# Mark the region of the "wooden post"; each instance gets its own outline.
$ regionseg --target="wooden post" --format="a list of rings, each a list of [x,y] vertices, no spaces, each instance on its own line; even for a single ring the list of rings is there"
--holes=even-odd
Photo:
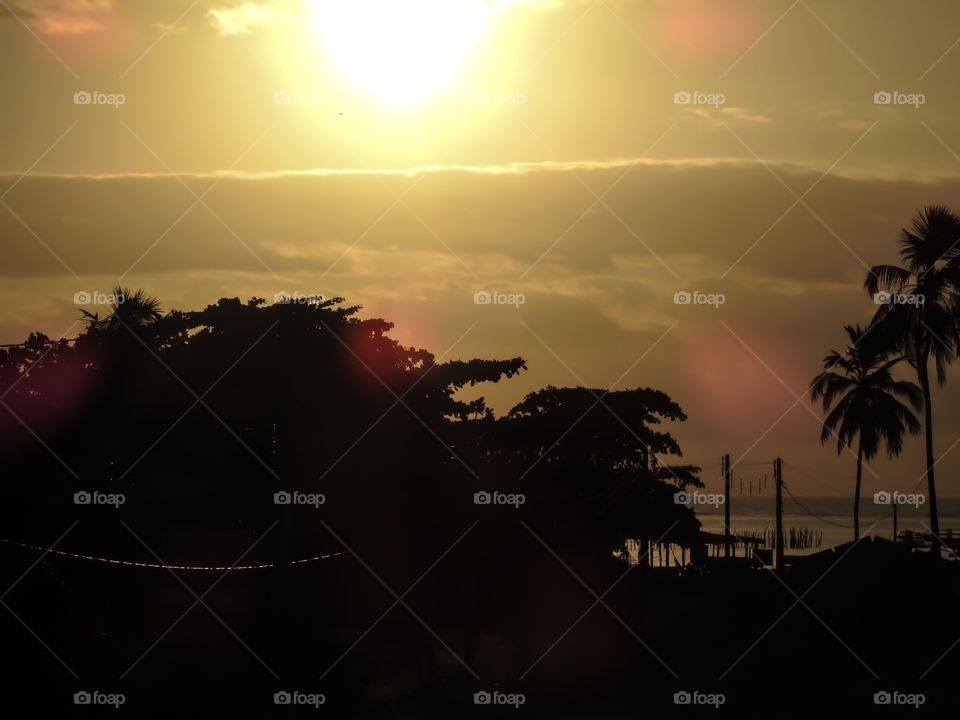
[[[892,506],[893,506],[893,538],[894,544],[897,540],[898,528],[898,514],[897,516],[898,509],[897,504],[895,501]]]
[[[782,460],[778,457],[774,463],[774,472],[776,495],[776,532],[775,543],[776,553],[775,566],[777,573],[782,575],[784,570],[784,549],[783,526],[782,483]]]
[[[731,467],[730,455],[726,454],[723,458],[724,478],[724,537],[725,545],[724,558],[730,558],[730,513]]]

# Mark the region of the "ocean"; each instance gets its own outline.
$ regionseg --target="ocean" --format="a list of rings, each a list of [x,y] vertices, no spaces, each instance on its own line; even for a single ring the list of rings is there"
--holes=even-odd
[[[783,524],[785,534],[792,528],[812,530],[823,535],[820,547],[786,550],[790,554],[805,554],[853,541],[853,497],[819,497],[797,498],[783,496],[784,511]],[[760,533],[775,526],[775,498],[771,495],[756,497],[734,496],[730,498],[731,530],[735,533]],[[860,534],[893,539],[893,505],[877,504],[872,495],[860,497]],[[898,499],[924,500],[915,504],[898,504],[897,517],[898,531],[909,530],[921,533],[929,533],[930,517],[926,498],[912,498],[902,496]],[[938,498],[938,513],[941,533],[949,529],[960,533],[960,498]],[[697,505],[694,509],[705,531],[723,533],[724,506]]]

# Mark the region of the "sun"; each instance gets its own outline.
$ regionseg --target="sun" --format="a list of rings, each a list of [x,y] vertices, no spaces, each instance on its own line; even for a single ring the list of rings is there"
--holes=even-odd
[[[351,82],[382,101],[397,105],[408,105],[420,101],[451,82],[461,67],[468,53],[487,28],[491,12],[489,3],[484,0],[314,0],[316,29],[331,59]]]

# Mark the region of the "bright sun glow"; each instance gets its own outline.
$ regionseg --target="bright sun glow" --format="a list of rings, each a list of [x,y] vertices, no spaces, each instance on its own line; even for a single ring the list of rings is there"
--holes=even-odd
[[[461,66],[469,50],[486,28],[491,11],[486,0],[315,0],[317,28],[330,56],[349,80],[379,98],[394,104],[408,104],[418,101],[450,82]]]

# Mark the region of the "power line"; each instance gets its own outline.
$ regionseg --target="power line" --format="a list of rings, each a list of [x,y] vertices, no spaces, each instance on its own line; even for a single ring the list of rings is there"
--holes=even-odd
[[[192,571],[215,571],[224,572],[228,571],[268,569],[286,565],[300,565],[342,555],[344,553],[339,552],[283,562],[251,565],[217,566],[185,565],[172,565],[121,560],[82,554],[47,548],[11,540],[4,538],[0,538],[0,542],[20,547],[72,558],[124,566],[157,569]]]
[[[804,506],[790,491],[785,482],[783,484],[783,488],[791,498],[795,502],[808,514],[827,524],[837,527],[846,529],[850,529],[854,526],[840,524],[826,519],[813,512]]]

